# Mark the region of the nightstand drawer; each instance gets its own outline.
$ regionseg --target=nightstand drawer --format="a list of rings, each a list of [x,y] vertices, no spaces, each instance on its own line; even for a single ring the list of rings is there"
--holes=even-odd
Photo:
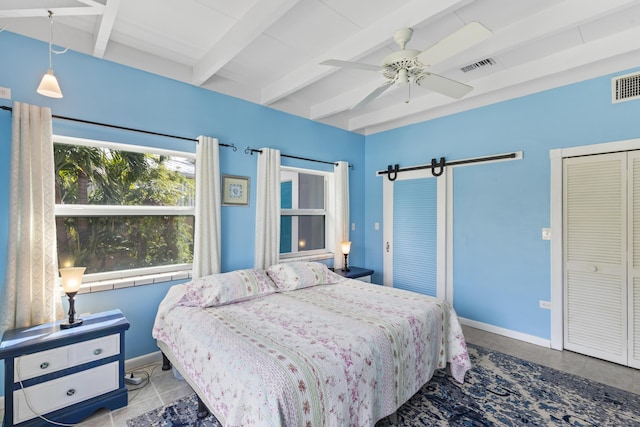
[[[86,341],[32,354],[22,356],[15,358],[14,377],[17,380],[25,380],[80,364],[104,358],[118,354],[120,350],[120,339],[119,334],[111,335]]]
[[[120,338],[119,333],[87,341],[76,344],[69,347],[75,347],[76,351],[76,355],[75,364],[81,364],[119,354],[120,350]],[[74,350],[70,349],[70,353]]]
[[[14,391],[14,424],[54,411],[117,389],[119,385],[119,362],[114,362],[46,382],[34,385],[21,390]]]

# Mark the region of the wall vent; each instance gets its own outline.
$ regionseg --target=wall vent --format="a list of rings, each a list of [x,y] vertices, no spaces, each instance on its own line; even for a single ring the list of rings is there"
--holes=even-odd
[[[635,73],[619,76],[612,78],[612,103],[622,102],[640,98],[640,71]]]
[[[496,64],[496,61],[492,58],[488,58],[483,60],[482,60],[472,64],[462,67],[460,71],[467,72],[483,67],[494,65]]]

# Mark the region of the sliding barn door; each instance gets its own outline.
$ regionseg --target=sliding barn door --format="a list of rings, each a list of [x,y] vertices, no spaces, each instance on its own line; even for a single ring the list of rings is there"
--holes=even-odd
[[[627,364],[627,322],[628,318],[627,281],[627,153],[608,154],[565,159],[563,167],[564,219],[564,266],[564,288],[565,314],[564,345],[567,349],[618,363]]]
[[[435,179],[428,168],[427,170],[401,173],[393,183],[385,177],[383,196],[384,208],[384,285],[391,286],[445,299],[445,269],[444,265],[445,253],[444,247],[445,231],[444,227],[445,219],[446,178],[444,174]]]

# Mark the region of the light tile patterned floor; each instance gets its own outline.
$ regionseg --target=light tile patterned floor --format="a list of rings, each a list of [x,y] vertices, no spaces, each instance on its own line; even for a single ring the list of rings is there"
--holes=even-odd
[[[618,388],[640,394],[640,370],[629,368],[567,351],[556,351],[465,326],[464,333],[468,342],[489,348],[524,359],[607,384]],[[130,387],[128,406],[112,412],[105,410],[99,411],[77,426],[84,427],[126,427],[126,420],[178,399],[191,393],[190,387],[182,380],[177,379],[171,371],[162,371],[159,363],[140,368],[149,374],[149,382],[145,387],[134,390],[134,386]],[[136,371],[136,376],[144,376],[142,372]]]

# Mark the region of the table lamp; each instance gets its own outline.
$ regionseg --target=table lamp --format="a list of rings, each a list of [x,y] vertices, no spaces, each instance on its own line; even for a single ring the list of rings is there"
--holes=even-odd
[[[59,324],[62,329],[66,329],[78,326],[82,324],[84,320],[75,318],[75,297],[82,283],[82,278],[86,267],[73,267],[71,268],[63,268],[59,269],[63,289],[69,299],[68,322]]]
[[[350,252],[351,242],[349,241],[343,241],[345,242],[341,242],[341,245],[342,251],[344,255],[345,260],[344,261],[344,266],[341,271],[351,271],[348,267],[348,256]]]

